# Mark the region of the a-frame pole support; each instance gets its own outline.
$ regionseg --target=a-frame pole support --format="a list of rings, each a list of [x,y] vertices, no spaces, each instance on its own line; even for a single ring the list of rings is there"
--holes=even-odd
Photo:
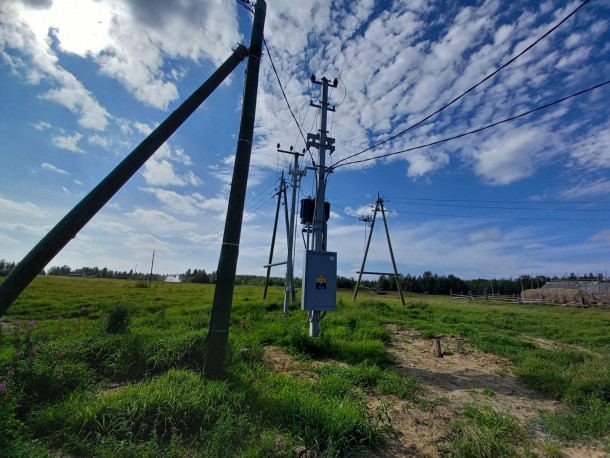
[[[405,304],[404,296],[400,284],[400,280],[399,278],[394,255],[392,247],[384,208],[383,201],[379,196],[378,201],[380,204],[380,209],[383,219],[387,240],[394,272],[397,287],[401,300],[403,307]]]
[[[361,267],[359,272],[357,281],[353,295],[352,301],[355,302],[358,293],[359,287],[360,282],[363,274],[372,236],[375,222],[378,209],[377,204],[374,211],[370,229],[366,245],[363,259]],[[368,223],[365,219],[365,223],[368,224]]]
[[[405,302],[396,265],[390,238],[389,231],[385,214],[385,209],[383,204],[383,200],[378,193],[378,197],[376,202],[369,233],[366,245],[362,264],[360,269],[358,272],[358,276],[353,295],[352,301],[355,302],[358,292],[360,283],[362,276],[365,272],[365,265],[374,228],[377,213],[380,212],[382,216],[389,249],[396,283],[402,305],[404,306]],[[364,218],[361,218],[364,222],[368,224],[368,219]]]

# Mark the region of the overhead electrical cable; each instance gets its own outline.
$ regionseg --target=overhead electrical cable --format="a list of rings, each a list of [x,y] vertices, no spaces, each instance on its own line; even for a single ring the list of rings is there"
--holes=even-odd
[[[610,219],[604,218],[575,218],[571,219],[567,218],[545,218],[523,217],[502,217],[482,215],[470,215],[448,214],[442,214],[421,212],[405,211],[398,211],[392,210],[393,213],[400,214],[405,214],[422,215],[440,217],[450,217],[476,219],[512,220],[529,221],[551,221],[574,222],[584,223],[595,222],[608,222]]]
[[[300,134],[305,144],[305,148],[308,152],[310,156],[312,162],[315,167],[315,162],[313,156],[311,152],[307,146],[307,142],[306,138],[298,121],[294,113],[288,100],[282,84],[278,73],[272,58],[269,48],[265,39],[262,39],[269,58],[272,68],[277,80],[282,94],[291,115],[296,124]]]
[[[533,113],[550,107],[584,94],[600,88],[610,83],[610,79],[594,86],[538,107],[508,118],[498,121],[492,123],[476,129],[428,143],[398,151],[379,155],[368,158],[352,161],[340,163],[340,160],[330,169],[333,170],[339,167],[365,162],[396,155],[436,145],[468,136],[495,127],[504,123],[510,122]]]
[[[510,59],[476,84],[435,111],[414,124],[399,132],[359,152],[347,156],[338,161],[335,166],[354,157],[358,156],[390,141],[421,125],[428,120],[452,105],[500,72],[502,70],[514,62],[552,33],[575,14],[591,0],[585,0],[576,8],[553,27],[514,57]]]
[[[391,200],[394,202],[403,200],[407,200],[441,202],[462,202],[485,203],[499,203],[522,204],[585,204],[589,205],[598,204],[610,204],[610,201],[553,201],[539,200],[535,201],[527,200],[529,201],[519,200],[491,200],[469,199],[447,199],[425,198],[403,197],[386,197],[387,200]]]
[[[429,202],[414,202],[398,201],[386,199],[386,202],[390,202],[395,205],[407,205],[430,206],[442,207],[459,208],[486,209],[513,210],[538,211],[560,211],[567,212],[565,211],[574,212],[610,212],[610,209],[593,209],[571,208],[555,208],[525,207],[511,207],[493,206],[471,205],[464,205],[452,203],[445,204]]]

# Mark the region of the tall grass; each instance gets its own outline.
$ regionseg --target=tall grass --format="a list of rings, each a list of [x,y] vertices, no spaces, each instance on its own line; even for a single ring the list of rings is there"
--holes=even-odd
[[[262,302],[260,287],[237,287],[234,300],[228,366],[230,378],[224,383],[202,381],[200,374],[205,353],[213,285],[187,284],[155,285],[151,288],[137,288],[134,282],[56,277],[37,279],[10,309],[0,333],[0,448],[8,456],[51,456],[64,453],[107,456],[291,456],[293,447],[302,446],[328,456],[349,456],[383,441],[391,432],[391,424],[367,410],[366,395],[393,395],[417,404],[421,402],[421,386],[412,379],[398,375],[390,366],[393,360],[386,346],[391,336],[385,324],[421,330],[423,336],[461,336],[482,350],[511,359],[520,378],[533,388],[564,403],[565,409],[557,414],[542,415],[550,430],[561,440],[600,438],[610,433],[610,376],[608,311],[527,306],[456,303],[432,296],[410,301],[405,308],[392,294],[374,302],[365,296],[353,305],[347,293],[339,293],[338,311],[328,313],[321,323],[321,337],[308,338],[305,312],[293,309],[285,318],[281,310],[283,290],[270,287],[270,300]],[[473,408],[464,412],[464,422],[451,427],[448,453],[510,453],[511,447],[527,447],[519,428],[500,413]],[[264,345],[276,345],[302,360],[315,359],[324,361],[311,379],[276,373],[262,362]],[[556,341],[557,349],[540,348],[530,337],[538,337]],[[490,449],[475,437],[485,437],[498,443],[498,448]],[[503,444],[510,430],[514,441]]]

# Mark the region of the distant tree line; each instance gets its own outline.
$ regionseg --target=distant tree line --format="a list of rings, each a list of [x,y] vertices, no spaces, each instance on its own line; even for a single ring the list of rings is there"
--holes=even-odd
[[[580,275],[570,273],[563,277],[536,276],[524,275],[514,278],[473,279],[464,280],[454,275],[438,275],[426,270],[422,275],[415,275],[409,274],[399,275],[400,287],[406,292],[439,295],[447,295],[451,293],[474,294],[498,294],[507,295],[518,294],[524,289],[539,288],[549,281],[566,280],[594,280],[599,277],[591,273]],[[93,278],[104,278],[134,280],[149,280],[150,273],[129,271],[115,271],[107,268],[85,267],[73,270],[69,265],[51,267],[47,270],[46,275],[65,276],[77,276]],[[388,291],[397,291],[395,275],[383,275],[376,279],[365,279],[361,281],[360,287],[364,289]],[[207,273],[205,269],[189,269],[185,273],[173,275],[181,282],[190,283],[215,283],[216,272]],[[263,286],[265,282],[265,276],[255,275],[236,275],[235,285]],[[337,285],[338,289],[351,289],[355,287],[356,281],[353,277],[337,276]],[[16,263],[0,259],[0,276],[6,276],[14,269]],[[269,277],[269,286],[284,286],[285,277]],[[152,281],[164,281],[168,275],[164,274],[153,274]],[[301,288],[301,279],[297,277],[295,281],[296,287]],[[45,275],[44,269],[40,274]]]
[[[7,275],[15,268],[16,264],[15,262],[10,262],[3,259],[0,259],[0,275],[6,276]]]
[[[519,294],[523,289],[536,288],[542,287],[551,278],[544,276],[538,276],[534,277],[527,275],[515,278],[474,279],[464,280],[454,275],[438,275],[426,270],[422,275],[417,276],[411,274],[399,275],[399,282],[402,290],[406,292],[440,295],[457,294],[486,294],[501,294],[506,295]],[[394,275],[382,275],[376,280],[369,280],[361,281],[361,288],[366,289],[388,291],[397,291],[397,285]],[[356,280],[352,278],[338,277],[337,286],[341,288],[351,289],[355,287]]]
[[[101,268],[97,267],[84,267],[77,269],[73,269],[67,265],[61,266],[54,266],[47,269],[47,275],[56,276],[69,276],[93,278],[124,279],[122,280],[148,280],[150,277],[150,273],[140,272],[134,272],[134,270],[126,271],[115,271],[105,267]],[[163,281],[167,275],[153,273],[152,278],[153,281]]]

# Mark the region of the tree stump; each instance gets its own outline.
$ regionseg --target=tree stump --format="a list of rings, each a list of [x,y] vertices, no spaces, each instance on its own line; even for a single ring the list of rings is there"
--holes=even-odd
[[[440,339],[434,339],[433,346],[433,352],[435,357],[441,358],[443,357],[443,353]]]

